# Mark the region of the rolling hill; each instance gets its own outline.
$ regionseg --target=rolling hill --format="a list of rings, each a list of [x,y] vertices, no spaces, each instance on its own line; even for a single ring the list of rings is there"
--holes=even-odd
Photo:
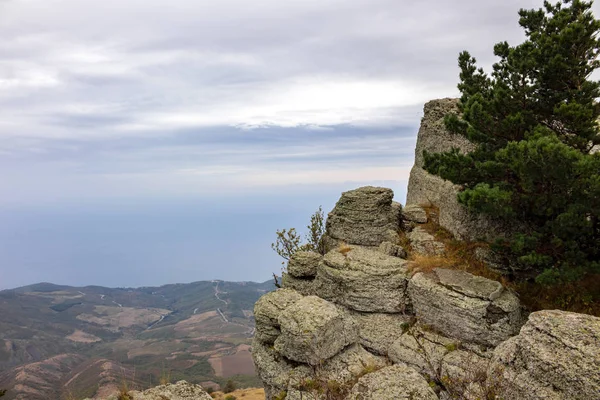
[[[5,399],[75,399],[105,395],[125,384],[136,389],[144,389],[165,380],[173,381],[181,379],[214,387],[234,378],[240,385],[258,385],[249,349],[250,340],[254,332],[253,304],[261,295],[275,288],[272,281],[261,283],[245,282],[201,281],[192,283],[138,288],[73,287],[42,283],[0,292],[0,388],[8,389]]]

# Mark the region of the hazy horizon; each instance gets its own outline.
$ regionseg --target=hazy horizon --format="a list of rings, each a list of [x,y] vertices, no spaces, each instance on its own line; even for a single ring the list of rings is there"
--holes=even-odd
[[[203,280],[264,281],[281,268],[281,259],[269,248],[278,228],[304,227],[317,206],[329,212],[343,191],[366,185],[391,187],[403,204],[424,102],[432,99],[458,96],[458,52],[467,49],[488,72],[494,60],[492,48],[498,41],[520,42],[524,36],[518,24],[518,8],[540,8],[542,0],[400,2],[396,0],[289,0],[224,0],[164,1],[0,0],[0,163],[0,290],[44,281],[75,286],[138,287]]]

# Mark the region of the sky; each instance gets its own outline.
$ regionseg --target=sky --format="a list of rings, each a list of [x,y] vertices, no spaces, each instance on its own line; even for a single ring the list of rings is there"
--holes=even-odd
[[[0,0],[0,265],[0,290],[47,280],[58,284],[128,287],[212,279],[265,281],[281,269],[281,259],[269,248],[277,229],[296,226],[301,232],[318,206],[331,210],[342,191],[366,185],[392,187],[397,201],[404,202],[423,104],[431,99],[458,96],[457,54],[467,48],[487,70],[494,61],[492,44],[505,40],[515,45],[524,39],[516,16],[519,8],[540,8],[542,1],[526,0],[455,1],[343,0]]]

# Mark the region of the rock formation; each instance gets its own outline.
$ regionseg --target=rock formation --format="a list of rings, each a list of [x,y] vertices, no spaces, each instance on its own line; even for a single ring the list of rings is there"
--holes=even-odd
[[[394,202],[392,190],[368,186],[344,193],[327,219],[325,238],[327,254],[298,252],[290,260],[281,288],[264,296],[255,305],[256,329],[252,352],[258,374],[264,383],[267,400],[325,399],[380,400],[413,399],[575,399],[600,400],[600,318],[557,311],[534,312],[526,319],[517,296],[497,282],[462,271],[437,268],[420,271],[407,259],[407,245],[412,253],[432,258],[445,256],[446,247],[427,232],[428,213],[420,204],[436,205],[440,223],[459,238],[470,239],[484,236],[501,225],[468,214],[456,200],[456,187],[423,171],[420,153],[425,148],[431,151],[444,151],[456,145],[466,152],[471,144],[448,134],[442,124],[443,114],[456,111],[456,101],[446,99],[427,103],[419,135],[416,162],[411,175],[407,207]]]
[[[142,391],[129,391],[128,394],[130,400],[192,400],[212,400],[212,397],[199,385],[189,383],[185,381],[180,381],[174,384],[167,384],[158,386]],[[104,400],[117,400],[123,398],[119,396],[115,395],[107,398]]]

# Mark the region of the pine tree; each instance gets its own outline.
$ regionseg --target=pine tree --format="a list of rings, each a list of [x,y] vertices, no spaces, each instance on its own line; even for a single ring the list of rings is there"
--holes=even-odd
[[[505,41],[494,46],[494,53],[500,60],[493,65],[493,72],[489,75],[476,65],[476,60],[466,51],[459,54],[460,80],[460,115],[447,115],[445,125],[451,132],[463,135],[476,144],[476,149],[468,154],[460,154],[457,149],[441,154],[424,154],[426,170],[460,185],[464,188],[458,195],[459,201],[471,211],[502,219],[520,228],[509,238],[495,240],[492,248],[505,254],[522,269],[529,269],[539,274],[537,280],[542,283],[571,281],[591,272],[600,272],[600,153],[593,154],[592,148],[600,143],[599,116],[600,83],[589,78],[600,65],[597,58],[600,53],[600,23],[591,12],[592,1],[565,0],[553,5],[545,1],[543,10],[519,10],[519,24],[525,31],[526,39],[522,44],[512,47]]]

